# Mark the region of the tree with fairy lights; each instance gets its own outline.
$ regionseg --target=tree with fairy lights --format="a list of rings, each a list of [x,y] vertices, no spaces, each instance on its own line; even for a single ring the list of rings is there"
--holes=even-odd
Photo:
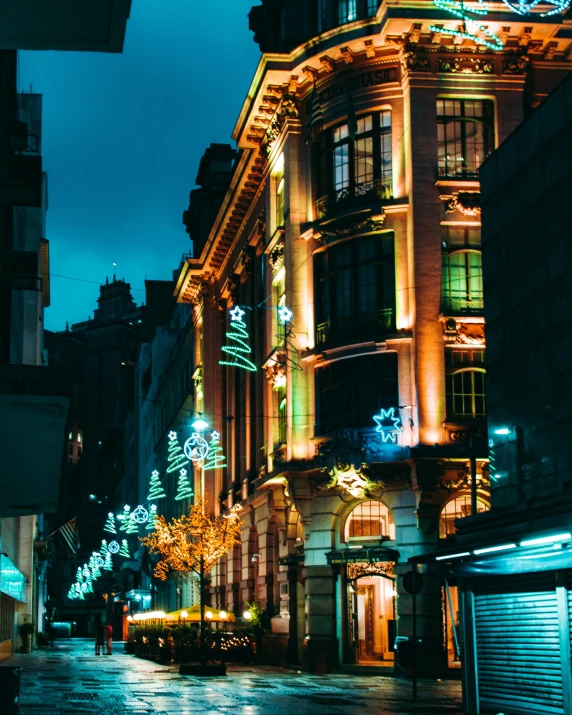
[[[148,547],[151,553],[159,554],[161,558],[154,570],[155,577],[165,581],[170,572],[194,572],[199,576],[201,621],[200,622],[201,646],[205,645],[205,577],[221,558],[240,543],[240,529],[241,523],[238,512],[242,508],[239,504],[234,506],[229,513],[219,518],[208,512],[202,499],[190,506],[189,514],[173,519],[168,523],[163,516],[157,516],[155,532],[141,539],[142,544]],[[203,653],[201,660],[205,664],[206,656],[202,647]]]
[[[253,372],[257,370],[256,366],[247,356],[253,352],[247,341],[249,337],[246,329],[246,325],[242,319],[246,312],[238,306],[236,306],[229,311],[230,317],[230,328],[227,334],[227,339],[232,344],[222,347],[222,351],[231,357],[227,360],[220,360],[218,364],[239,367]]]
[[[209,443],[209,448],[207,461],[204,464],[204,470],[209,470],[226,467],[225,457],[222,453],[222,448],[220,445],[220,433],[213,431],[211,434],[211,439]]]

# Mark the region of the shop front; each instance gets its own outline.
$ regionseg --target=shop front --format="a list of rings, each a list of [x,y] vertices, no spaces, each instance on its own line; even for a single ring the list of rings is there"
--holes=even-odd
[[[340,591],[342,663],[383,667],[394,667],[394,647],[396,632],[396,583],[395,568],[399,555],[397,551],[379,546],[369,547],[351,547],[332,551],[327,554],[328,562],[336,571],[339,577]]]

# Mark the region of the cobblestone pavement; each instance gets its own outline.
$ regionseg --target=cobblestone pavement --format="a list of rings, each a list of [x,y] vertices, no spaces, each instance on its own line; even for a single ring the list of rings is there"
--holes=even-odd
[[[227,677],[202,679],[178,674],[178,665],[163,666],[122,653],[124,644],[114,644],[115,655],[95,657],[91,640],[57,640],[55,649],[42,649],[30,655],[16,655],[0,664],[22,666],[21,715],[132,715],[355,715],[363,713],[374,715],[460,715],[460,683],[456,681],[419,681],[419,702],[411,703],[411,681],[385,676],[364,676],[333,674],[321,676],[261,666],[229,666]]]

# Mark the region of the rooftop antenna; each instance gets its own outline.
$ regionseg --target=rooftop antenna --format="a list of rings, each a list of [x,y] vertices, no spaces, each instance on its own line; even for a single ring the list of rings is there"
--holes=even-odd
[[[113,265],[114,269],[114,273],[113,277],[114,283],[116,280],[116,267],[117,265],[114,261]]]

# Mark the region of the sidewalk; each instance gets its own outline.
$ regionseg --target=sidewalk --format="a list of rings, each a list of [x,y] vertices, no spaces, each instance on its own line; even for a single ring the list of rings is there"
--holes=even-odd
[[[43,649],[28,655],[16,655],[0,663],[0,667],[5,665],[22,666],[21,715],[204,715],[362,715],[366,712],[375,715],[460,715],[460,683],[456,681],[419,681],[417,703],[411,703],[411,681],[388,677],[332,674],[324,676],[312,675],[263,666],[229,666],[227,677],[206,679],[178,675],[178,665],[164,666],[123,654],[123,643],[114,643],[114,655],[95,657],[92,641],[82,639],[58,640],[54,649]]]

